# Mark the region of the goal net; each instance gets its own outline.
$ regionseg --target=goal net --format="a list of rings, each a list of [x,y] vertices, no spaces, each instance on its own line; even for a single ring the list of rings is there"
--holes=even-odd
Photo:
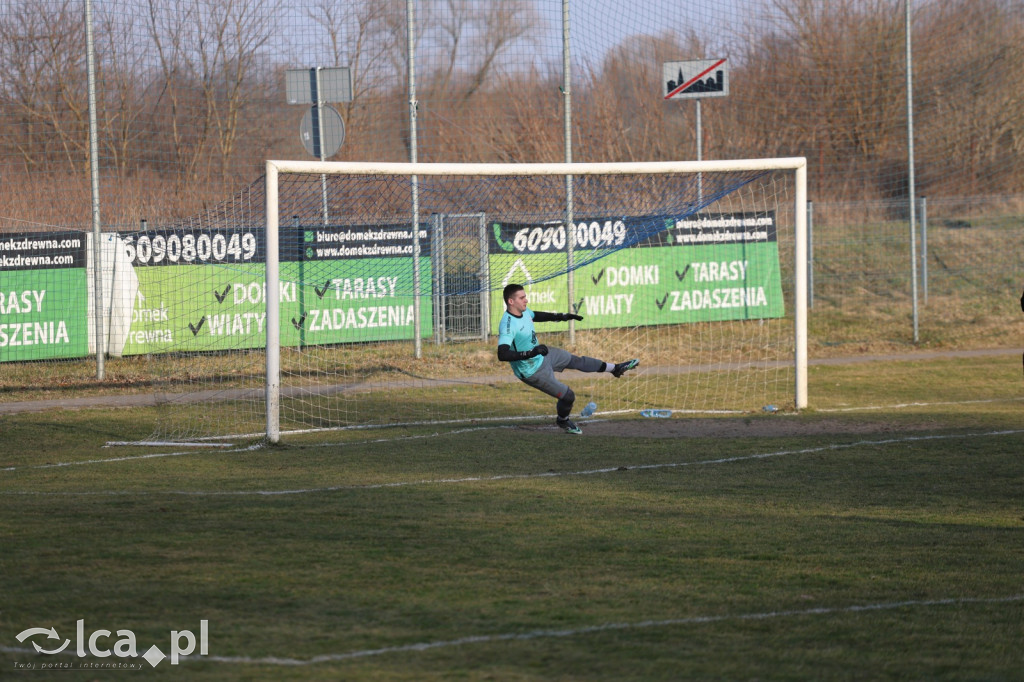
[[[192,244],[193,261],[149,270],[139,295],[170,330],[164,344],[155,339],[147,352],[160,367],[165,391],[159,436],[168,439],[261,435],[276,443],[282,434],[344,428],[554,419],[554,400],[516,380],[509,365],[496,360],[497,324],[506,307],[500,292],[508,282],[524,285],[531,310],[577,313],[582,321],[536,324],[539,342],[614,363],[637,357],[640,368],[621,377],[567,371],[559,377],[577,394],[575,412],[593,401],[599,416],[738,412],[806,406],[805,169],[803,158],[742,161],[606,164],[404,164],[267,162],[266,180],[192,222],[126,238],[133,249],[170,263],[171,242]]]

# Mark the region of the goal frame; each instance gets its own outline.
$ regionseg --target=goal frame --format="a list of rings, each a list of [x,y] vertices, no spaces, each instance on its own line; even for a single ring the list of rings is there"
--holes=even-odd
[[[738,171],[792,171],[794,175],[794,404],[797,410],[807,408],[807,258],[808,252],[806,159],[802,157],[699,161],[578,163],[445,163],[339,162],[268,160],[265,167],[266,224],[265,229],[265,262],[266,292],[278,292],[280,285],[279,230],[280,226],[278,180],[281,173],[335,175],[391,175],[411,178],[413,190],[413,225],[418,224],[417,177],[422,176],[455,175],[466,176],[563,176],[570,180],[575,175],[702,173]],[[275,444],[280,440],[280,303],[278,295],[266,295],[266,439]],[[416,324],[415,341],[420,344],[419,312],[420,291],[415,291]],[[417,230],[413,229],[414,241],[414,262],[418,271],[419,242]],[[415,288],[419,288],[419,272],[413,278]]]

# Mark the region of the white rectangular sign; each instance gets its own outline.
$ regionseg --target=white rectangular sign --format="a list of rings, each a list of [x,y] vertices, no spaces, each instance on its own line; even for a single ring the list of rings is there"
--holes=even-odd
[[[727,59],[720,59],[680,61],[663,63],[663,98],[669,100],[727,96],[729,92]]]

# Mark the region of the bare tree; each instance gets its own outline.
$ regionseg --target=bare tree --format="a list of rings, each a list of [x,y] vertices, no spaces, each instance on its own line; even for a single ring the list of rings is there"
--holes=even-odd
[[[941,189],[969,192],[1014,191],[1020,187],[1024,168],[1024,111],[1020,104],[1019,87],[1013,86],[1014,74],[1024,74],[1024,5],[1018,0],[951,0],[933,6],[920,13],[915,21],[917,78],[915,87],[922,144],[921,154],[926,159],[919,185],[926,191]]]
[[[186,179],[199,180],[202,164],[207,174],[216,168],[222,180],[226,180],[238,141],[241,118],[261,78],[259,71],[261,52],[270,39],[274,15],[279,3],[256,0],[174,0],[168,3],[149,0],[149,34],[158,53],[163,80],[161,94],[170,107],[169,123],[175,154]]]
[[[845,153],[853,152],[865,157],[884,156],[900,145],[898,132],[905,106],[903,34],[904,24],[898,0],[841,0],[825,3],[814,0],[774,0],[774,4],[789,25],[783,27],[802,57],[788,74],[811,101],[810,109],[822,116],[833,135],[832,140]]]
[[[147,110],[147,88],[153,84],[144,67],[145,53],[139,47],[135,31],[135,16],[129,13],[100,13],[97,46],[97,103],[102,145],[118,174],[123,176],[139,166],[143,158],[143,152],[148,146],[146,141],[151,134],[146,127],[152,112]]]
[[[244,110],[250,103],[251,90],[259,79],[257,70],[262,49],[270,39],[273,17],[278,5],[277,1],[257,0],[206,0],[209,21],[197,28],[198,38],[197,55],[202,69],[200,80],[207,112],[213,123],[218,150],[221,176],[226,179],[238,139],[240,119]]]
[[[7,142],[29,168],[49,169],[55,155],[61,158],[66,169],[73,172],[83,169],[88,159],[88,106],[86,93],[84,35],[77,3],[65,0],[56,5],[38,0],[20,0],[0,17],[0,69],[5,75],[2,93],[3,106],[17,122],[16,128],[9,133]]]
[[[190,0],[177,0],[176,6],[170,7],[160,0],[148,0],[148,25],[150,36],[157,54],[162,80],[157,103],[158,109],[165,105],[169,108],[164,129],[169,131],[179,182],[195,179],[197,168],[209,134],[209,119],[197,113],[194,99],[195,86],[188,80],[187,54],[189,38],[186,27],[197,21],[197,9]]]
[[[470,0],[445,0],[428,16],[428,25],[434,34],[439,47],[438,56],[432,75],[432,88],[436,97],[451,98],[456,76],[461,74],[458,98],[464,102],[474,95],[491,77],[502,54],[513,45],[534,35],[539,26],[539,18],[531,0],[493,0],[481,3]]]
[[[380,29],[385,23],[386,4],[375,2],[338,3],[333,0],[317,0],[316,4],[307,12],[307,16],[322,28],[326,34],[334,66],[348,66],[352,74],[352,101],[344,104],[343,117],[349,126],[357,126],[369,124],[367,105],[375,93],[380,93],[387,71],[388,55],[386,42],[378,40]]]
[[[577,126],[581,158],[596,161],[648,160],[693,158],[695,149],[695,128],[689,103],[661,101],[661,64],[666,61],[703,58],[708,50],[704,41],[692,30],[685,35],[664,31],[656,35],[639,35],[629,36],[609,51],[598,68],[593,66],[584,69],[580,77],[583,87],[577,88],[578,110],[586,115],[587,124]]]

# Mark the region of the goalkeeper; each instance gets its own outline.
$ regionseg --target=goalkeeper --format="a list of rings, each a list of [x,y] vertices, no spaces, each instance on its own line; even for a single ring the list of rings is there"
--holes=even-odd
[[[503,289],[503,298],[506,304],[506,311],[500,320],[497,355],[500,361],[510,362],[514,373],[523,382],[557,399],[557,415],[556,424],[570,434],[582,434],[581,430],[570,418],[575,396],[571,388],[555,378],[554,373],[569,368],[584,372],[608,372],[617,378],[638,366],[640,360],[634,359],[616,364],[607,363],[593,358],[576,356],[560,348],[538,344],[533,322],[547,322],[573,320],[583,320],[582,315],[536,311],[529,309],[527,295],[522,285],[510,284]]]

